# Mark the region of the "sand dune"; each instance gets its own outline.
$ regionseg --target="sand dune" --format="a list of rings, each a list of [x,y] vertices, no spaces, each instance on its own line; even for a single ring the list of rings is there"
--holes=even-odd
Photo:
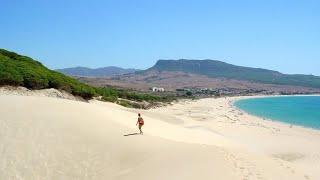
[[[44,97],[1,95],[0,100],[0,179],[128,179],[132,180],[169,179],[319,179],[319,140],[320,135],[318,131],[295,127],[291,128],[280,123],[268,122],[242,113],[230,106],[231,99],[206,99],[193,102],[181,102],[172,106],[145,111],[141,111],[146,122],[144,135],[135,135],[138,131],[135,126],[137,110],[129,109],[113,104],[94,101],[88,103]]]

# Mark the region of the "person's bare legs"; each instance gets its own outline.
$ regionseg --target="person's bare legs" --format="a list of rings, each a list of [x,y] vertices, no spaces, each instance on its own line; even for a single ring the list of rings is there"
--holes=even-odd
[[[143,135],[142,128],[141,130],[142,126],[140,123],[139,126],[140,134]]]

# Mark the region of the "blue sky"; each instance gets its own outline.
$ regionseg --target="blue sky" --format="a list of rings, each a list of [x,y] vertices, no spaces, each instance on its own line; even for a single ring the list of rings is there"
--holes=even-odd
[[[299,73],[320,75],[320,1],[303,0],[254,0],[250,1],[242,0],[232,1],[224,0],[218,1],[208,0],[91,0],[0,0],[0,47],[30,56],[40,61],[51,68],[59,68],[76,66],[99,67],[114,65],[124,67],[139,68],[143,69],[151,66],[159,59],[216,59],[237,65],[266,68],[280,71],[286,73]]]

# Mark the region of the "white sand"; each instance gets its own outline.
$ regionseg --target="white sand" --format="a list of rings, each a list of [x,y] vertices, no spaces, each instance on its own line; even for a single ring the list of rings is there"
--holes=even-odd
[[[266,121],[244,114],[229,105],[233,98],[205,99],[193,102],[181,102],[172,106],[144,111],[129,109],[114,104],[95,101],[88,103],[44,97],[5,95],[0,95],[0,179],[126,179],[130,180],[171,179],[314,179],[320,179],[320,132],[295,126],[291,128],[287,125],[279,123]],[[139,135],[123,136],[138,132],[135,126],[137,111],[142,113],[146,123],[143,136]]]

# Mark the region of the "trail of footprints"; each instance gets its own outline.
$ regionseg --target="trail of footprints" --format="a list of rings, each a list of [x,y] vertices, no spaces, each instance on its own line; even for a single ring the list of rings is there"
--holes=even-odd
[[[225,152],[226,156],[226,159],[231,162],[235,169],[236,173],[241,180],[249,180],[253,179],[264,180],[264,179],[254,164],[244,159],[233,154],[229,152]]]
[[[274,158],[275,161],[283,168],[287,170],[293,174],[294,174],[296,173],[294,168],[291,167],[286,163],[287,162],[278,158]],[[313,179],[309,176],[310,175],[305,174],[303,176],[305,180]]]
[[[237,175],[238,175],[239,179],[244,180],[251,180],[254,179],[263,180],[267,179],[263,177],[262,176],[259,170],[254,163],[251,162],[232,153],[227,151],[223,150],[226,155],[226,159],[230,162],[232,162],[232,164],[235,170]],[[289,165],[289,164],[282,160],[277,158],[274,158],[274,159],[280,166],[288,171],[293,174],[295,174],[296,173],[294,168]],[[306,180],[312,179],[308,174],[304,174],[303,177]]]
[[[259,123],[245,122],[241,122],[241,124],[238,118],[238,117],[243,115],[244,114],[240,113],[237,115],[235,112],[235,110],[228,111],[230,112],[228,113],[232,114],[235,119],[234,119],[229,116],[225,115],[221,115],[219,116],[227,119],[232,123],[240,123],[240,125],[248,126],[252,126],[264,128],[270,130],[272,134],[274,134],[281,131],[280,130],[280,129],[272,127],[269,127]]]

